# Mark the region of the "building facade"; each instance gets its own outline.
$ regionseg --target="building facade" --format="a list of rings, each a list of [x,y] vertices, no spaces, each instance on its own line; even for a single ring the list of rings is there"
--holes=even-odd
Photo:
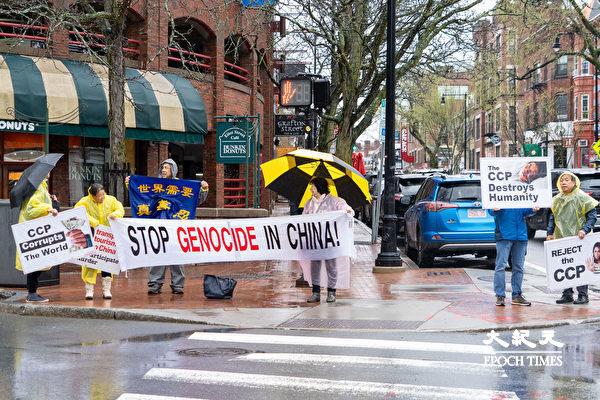
[[[171,23],[161,0],[143,0],[135,3],[135,7],[127,11],[127,37],[123,45],[126,68],[125,92],[126,156],[133,173],[153,176],[157,174],[160,161],[172,157],[180,167],[180,178],[207,180],[211,188],[207,204],[214,207],[239,206],[239,189],[227,189],[228,180],[245,178],[245,164],[217,164],[216,116],[257,116],[253,131],[260,135],[258,160],[272,159],[274,93],[268,69],[272,60],[271,16],[261,9],[243,9],[239,2],[168,1]],[[90,182],[103,180],[110,154],[107,120],[107,70],[100,61],[104,59],[102,33],[65,28],[50,32],[42,17],[34,24],[16,15],[0,15],[0,198],[7,198],[11,187],[24,169],[45,151],[64,154],[51,177],[50,191],[58,196],[62,204],[72,205],[83,195]],[[247,182],[240,183],[252,192],[257,168],[250,165]]]

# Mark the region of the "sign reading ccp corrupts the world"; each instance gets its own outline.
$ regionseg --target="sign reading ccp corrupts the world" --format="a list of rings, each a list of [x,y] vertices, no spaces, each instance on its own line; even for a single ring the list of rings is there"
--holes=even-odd
[[[280,217],[225,220],[159,220],[122,218],[109,221],[117,246],[118,255],[122,270],[145,267],[173,264],[175,259],[180,264],[266,260],[319,260],[356,255],[353,240],[352,218],[343,211],[325,213]]]
[[[517,208],[550,207],[552,196],[549,162],[549,158],[533,157],[514,157],[508,158],[486,157],[481,159],[481,196],[483,208],[487,209],[498,208]]]
[[[121,270],[117,254],[116,244],[111,229],[106,226],[99,225],[95,230],[93,240],[93,244],[94,248],[92,252],[82,257],[76,259],[70,260],[71,263],[84,266],[111,273],[118,274]]]
[[[11,226],[22,268],[25,274],[45,269],[52,266],[60,264],[85,255],[92,250],[92,239],[91,230],[85,210],[82,206],[59,213],[57,216],[48,216],[16,224]]]
[[[576,236],[553,240],[544,242],[545,259],[547,275],[548,288],[551,290],[557,290],[589,284],[600,285],[600,233],[587,235],[581,240]]]

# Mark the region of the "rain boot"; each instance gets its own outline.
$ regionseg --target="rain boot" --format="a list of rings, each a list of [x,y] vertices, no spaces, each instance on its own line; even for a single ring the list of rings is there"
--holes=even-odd
[[[85,299],[88,300],[93,300],[94,290],[94,285],[92,284],[87,284],[86,282],[85,287]]]
[[[111,289],[112,277],[108,276],[102,278],[103,294],[103,299],[108,299],[106,300],[112,299]]]

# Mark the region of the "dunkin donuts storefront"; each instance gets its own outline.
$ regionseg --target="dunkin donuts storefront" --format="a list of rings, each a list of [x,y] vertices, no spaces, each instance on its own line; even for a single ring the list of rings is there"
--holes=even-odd
[[[108,76],[106,68],[100,65],[70,60],[60,60],[11,54],[0,54],[0,198],[7,199],[11,188],[24,170],[43,154],[50,152],[66,154],[55,169],[50,184],[51,191],[58,196],[62,204],[71,205],[84,195],[84,190],[92,181],[103,181],[103,165],[110,159],[109,134],[107,127],[108,105]],[[205,107],[202,97],[189,80],[175,74],[152,72],[127,68],[125,113],[127,161],[138,171],[145,172],[149,156],[149,147],[154,143],[170,143],[198,145],[203,144],[207,126]]]

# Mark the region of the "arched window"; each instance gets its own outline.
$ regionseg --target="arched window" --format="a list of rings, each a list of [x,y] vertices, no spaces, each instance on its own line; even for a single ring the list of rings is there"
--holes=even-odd
[[[225,79],[231,80],[240,83],[245,84],[249,83],[249,71],[251,67],[251,49],[248,43],[240,35],[231,35],[226,38],[224,43],[225,61],[224,69],[225,71]]]
[[[169,26],[169,39],[170,37],[168,63],[169,67],[178,68],[184,68],[201,72],[209,72],[211,68],[212,55],[214,55],[214,34],[205,26],[196,20],[189,18],[175,19],[174,28]]]

